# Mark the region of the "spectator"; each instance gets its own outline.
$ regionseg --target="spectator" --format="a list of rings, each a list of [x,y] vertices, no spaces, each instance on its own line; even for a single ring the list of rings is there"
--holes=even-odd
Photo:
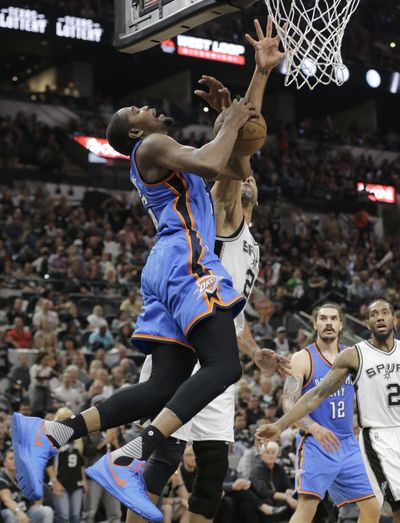
[[[261,449],[260,458],[250,475],[250,479],[253,492],[261,499],[265,502],[273,506],[282,506],[287,508],[283,515],[288,516],[294,511],[297,505],[297,501],[293,497],[294,492],[290,481],[283,468],[278,464],[279,446],[276,442],[271,441],[265,448]]]
[[[1,420],[0,421],[0,459],[3,464],[4,460],[7,450],[11,448],[12,446],[12,442],[10,434],[6,427],[5,421]]]
[[[262,418],[263,416],[263,412],[260,406],[259,397],[253,394],[252,394],[247,408],[246,411],[246,415],[248,426],[255,425],[257,424],[258,420]]]
[[[163,491],[162,498],[162,511],[164,516],[163,523],[170,523],[175,522],[184,523],[188,523],[188,502],[189,494],[184,484],[179,468],[171,477]]]
[[[107,399],[113,392],[113,388],[109,381],[109,377],[108,372],[106,369],[99,368],[96,372],[96,380],[98,380],[102,383],[103,387],[102,391],[102,395],[106,397]]]
[[[103,489],[94,481],[88,478],[88,492],[85,503],[85,509],[87,516],[86,523],[95,523],[97,511],[101,503],[104,507],[108,523],[120,523],[121,519],[121,510],[120,503],[113,496]],[[107,452],[110,452],[121,446],[122,441],[119,435],[118,429],[111,429],[103,433],[91,433],[83,438],[86,467],[91,465]],[[92,398],[92,406],[106,398],[100,395]]]
[[[22,317],[16,316],[14,319],[14,326],[12,329],[8,330],[5,336],[4,341],[10,345],[15,348],[23,348],[28,349],[32,348],[33,342],[33,338],[31,333],[24,325]]]
[[[235,513],[239,514],[241,523],[260,523],[260,521],[270,521],[269,516],[274,516],[273,521],[279,520],[279,515],[287,511],[285,507],[275,507],[269,505],[257,496],[251,489],[251,481],[246,478],[240,477],[236,470],[229,469],[223,484],[223,490],[225,494],[224,498],[233,499]]]
[[[273,382],[271,378],[264,375],[261,379],[260,383],[261,393],[261,402],[263,407],[265,407],[265,405],[270,403],[273,399]]]
[[[57,329],[60,323],[57,312],[52,310],[53,304],[50,300],[44,299],[42,302],[41,308],[33,315],[32,322],[33,326],[38,328],[42,324],[43,320],[47,320],[49,329],[53,330]]]
[[[15,298],[13,306],[13,308],[7,312],[7,317],[9,325],[14,323],[14,319],[18,316],[22,318],[24,324],[27,322],[28,318],[26,312],[26,307],[27,303],[21,298]]]
[[[131,345],[130,341],[131,339],[133,330],[131,322],[127,322],[120,326],[118,335],[116,338],[116,344],[121,344],[125,347],[130,347]]]
[[[47,318],[44,318],[40,323],[39,329],[35,333],[33,339],[33,343],[34,347],[40,350],[44,350],[48,352],[55,353],[57,341],[56,336],[53,330],[51,329]]]
[[[280,355],[284,356],[288,356],[290,352],[290,344],[286,334],[286,328],[282,326],[281,326],[277,329],[276,334],[276,336],[273,341],[274,341],[276,349],[276,352]]]
[[[93,398],[102,394],[103,387],[103,383],[99,380],[94,380],[90,386],[87,394],[87,398],[83,404],[82,405],[81,410],[84,411],[91,407],[91,403]]]
[[[13,450],[10,449],[5,452],[4,468],[0,475],[0,500],[5,508],[1,509],[0,514],[5,523],[52,523],[54,518],[53,510],[47,506],[43,506],[40,501],[33,503],[23,496],[22,492],[17,484]]]
[[[29,356],[29,355],[25,353],[19,353],[18,356],[18,364],[12,368],[9,376],[12,382],[20,384],[24,393],[27,393],[30,383]]]
[[[54,391],[55,396],[58,401],[60,401],[70,408],[73,412],[75,414],[79,413],[82,401],[82,397],[79,391],[73,386],[74,380],[73,374],[66,369],[62,375],[62,384],[57,388]]]
[[[32,410],[32,415],[37,416],[44,417],[46,413],[52,409],[52,400],[50,388],[50,380],[56,376],[56,374],[51,365],[51,359],[47,352],[42,352],[37,355],[35,363],[30,370],[31,383],[29,393]]]
[[[125,357],[120,360],[119,368],[121,369],[124,384],[125,383],[135,383],[138,379],[139,375],[139,371],[135,363],[130,359]]]
[[[253,439],[250,434],[247,428],[247,421],[245,415],[237,412],[234,419],[234,454],[240,456],[252,445]]]
[[[92,314],[90,314],[87,318],[88,326],[88,330],[93,331],[97,330],[95,329],[100,329],[100,327],[105,326],[107,329],[108,325],[107,320],[104,318],[103,313],[103,309],[101,305],[95,305]]]
[[[89,337],[89,345],[92,350],[100,347],[104,347],[107,351],[113,347],[114,339],[112,333],[108,329],[107,324],[105,324],[96,329],[92,332]]]
[[[81,519],[83,496],[84,492],[87,492],[87,483],[84,471],[84,462],[82,454],[83,448],[82,440],[75,440],[74,442],[61,447],[59,453],[51,461],[47,468],[47,472],[53,488],[53,499],[56,521],[60,523],[80,523]],[[70,417],[74,413],[67,408],[60,408],[55,415],[54,420],[59,421]]]
[[[62,369],[71,364],[75,355],[77,354],[78,345],[74,337],[70,336],[65,336],[62,341],[62,346],[61,351],[58,356],[59,362]]]
[[[139,293],[135,290],[131,290],[128,294],[127,298],[121,303],[120,307],[120,311],[128,311],[131,318],[136,319],[139,314],[141,310],[142,304],[142,300]]]

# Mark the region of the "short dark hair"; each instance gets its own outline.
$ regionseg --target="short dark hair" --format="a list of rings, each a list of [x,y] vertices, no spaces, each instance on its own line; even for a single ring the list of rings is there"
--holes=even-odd
[[[322,305],[315,307],[312,313],[312,316],[314,321],[317,319],[318,315],[323,308],[331,308],[336,309],[338,313],[341,321],[343,321],[344,317],[343,309],[342,308],[339,304],[335,303],[331,302],[333,303],[323,303]]]
[[[369,304],[367,308],[367,314],[369,319],[370,312],[372,305],[378,302],[382,302],[387,304],[392,314],[395,315],[394,307],[393,306],[390,302],[383,298],[379,298],[375,299]]]
[[[128,134],[132,126],[127,116],[121,115],[120,111],[116,111],[111,118],[106,129],[106,138],[110,145],[118,152],[123,155],[130,156],[137,139],[130,138]]]

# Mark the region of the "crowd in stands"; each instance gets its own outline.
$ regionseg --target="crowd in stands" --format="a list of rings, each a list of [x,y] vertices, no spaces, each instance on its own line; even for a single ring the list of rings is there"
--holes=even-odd
[[[101,202],[85,199],[80,202],[69,201],[65,195],[52,199],[43,186],[36,189],[24,184],[17,189],[2,187],[0,193],[0,350],[1,395],[0,453],[5,467],[12,466],[9,431],[10,414],[14,409],[26,414],[55,416],[63,406],[76,413],[113,393],[117,389],[136,382],[143,357],[131,348],[129,339],[141,306],[139,287],[140,271],[153,244],[153,225],[136,200],[105,196]],[[347,310],[365,320],[365,304],[372,298],[383,295],[399,308],[400,252],[398,237],[382,242],[378,240],[369,216],[363,211],[348,222],[332,212],[317,218],[293,206],[287,214],[284,185],[282,195],[257,208],[253,232],[262,249],[260,276],[247,311],[255,337],[260,345],[272,348],[282,355],[289,355],[306,344],[308,333],[294,319],[294,313],[303,309],[309,311],[322,296],[333,295],[347,306]],[[281,414],[282,384],[278,378],[264,376],[244,357],[242,378],[237,385],[237,407],[235,419],[235,443],[230,451],[235,463],[226,482],[226,499],[221,507],[220,522],[230,523],[234,514],[242,514],[245,522],[268,521],[281,511],[285,518],[296,505],[292,495],[294,467],[293,431],[286,431],[278,444],[262,452],[254,446],[254,431],[261,418],[273,419]],[[75,496],[80,507],[85,492],[83,508],[87,521],[94,522],[99,506],[104,505],[103,518],[117,523],[121,517],[121,508],[81,474],[82,463],[90,463],[109,448],[115,447],[132,437],[137,429],[132,425],[85,438],[81,447],[68,448],[67,452],[81,456],[70,460],[79,464],[74,481],[65,485],[50,467],[49,476],[53,488],[45,502],[59,514],[68,509],[66,490],[79,491]],[[255,171],[261,191],[271,192],[273,175],[279,184],[288,179],[283,160],[262,155],[255,161]],[[165,500],[165,512],[172,511],[168,499],[178,497],[171,484]],[[363,166],[355,162],[354,167],[367,169],[368,163]],[[306,171],[300,163],[296,169]]]

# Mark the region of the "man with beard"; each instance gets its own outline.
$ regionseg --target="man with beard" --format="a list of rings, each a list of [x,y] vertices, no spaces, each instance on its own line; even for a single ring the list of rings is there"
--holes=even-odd
[[[360,510],[360,523],[373,523],[379,520],[379,507],[366,473],[359,446],[353,434],[353,411],[354,389],[349,370],[343,377],[340,390],[323,401],[319,407],[299,422],[301,432],[297,439],[297,456],[296,489],[299,498],[296,510],[290,521],[292,523],[312,523],[320,501],[324,498],[327,490],[338,507],[351,502],[357,502]],[[343,324],[343,313],[337,304],[326,303],[316,309],[313,314],[316,340],[291,358],[292,375],[286,379],[283,394],[283,411],[288,412],[302,395],[310,390],[314,391],[329,372],[336,357],[344,354],[344,346],[338,343]]]

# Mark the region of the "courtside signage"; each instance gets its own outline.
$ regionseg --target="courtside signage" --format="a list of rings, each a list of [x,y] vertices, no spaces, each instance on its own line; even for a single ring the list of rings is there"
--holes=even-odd
[[[45,32],[48,22],[48,20],[43,13],[39,13],[35,10],[16,7],[9,7],[0,9],[0,28],[11,29],[28,32],[42,34]]]
[[[220,41],[184,35],[179,35],[176,40],[176,44],[170,39],[161,43],[161,49],[166,53],[173,53],[176,51],[179,55],[184,56],[222,62],[243,65],[245,64],[245,48],[243,45]]]
[[[57,18],[56,27],[56,35],[60,37],[71,38],[85,41],[96,42],[100,42],[104,30],[99,23],[95,22],[91,19],[89,19],[71,16],[66,16]]]
[[[0,9],[0,29],[8,29],[22,31],[50,36],[54,36],[54,33],[58,37],[97,43],[101,42],[104,32],[104,27],[99,23],[91,19],[72,16],[69,15],[56,17],[39,12],[33,9],[24,8],[9,6],[10,7]]]
[[[357,182],[357,192],[365,191],[369,193],[368,198],[372,201],[394,204],[396,201],[396,192],[394,187],[390,186],[375,184],[366,184],[362,182]]]
[[[99,138],[87,136],[80,136],[74,136],[74,140],[82,146],[92,153],[96,155],[104,158],[117,159],[124,159],[129,160],[129,157],[121,154],[114,150],[105,138]]]

